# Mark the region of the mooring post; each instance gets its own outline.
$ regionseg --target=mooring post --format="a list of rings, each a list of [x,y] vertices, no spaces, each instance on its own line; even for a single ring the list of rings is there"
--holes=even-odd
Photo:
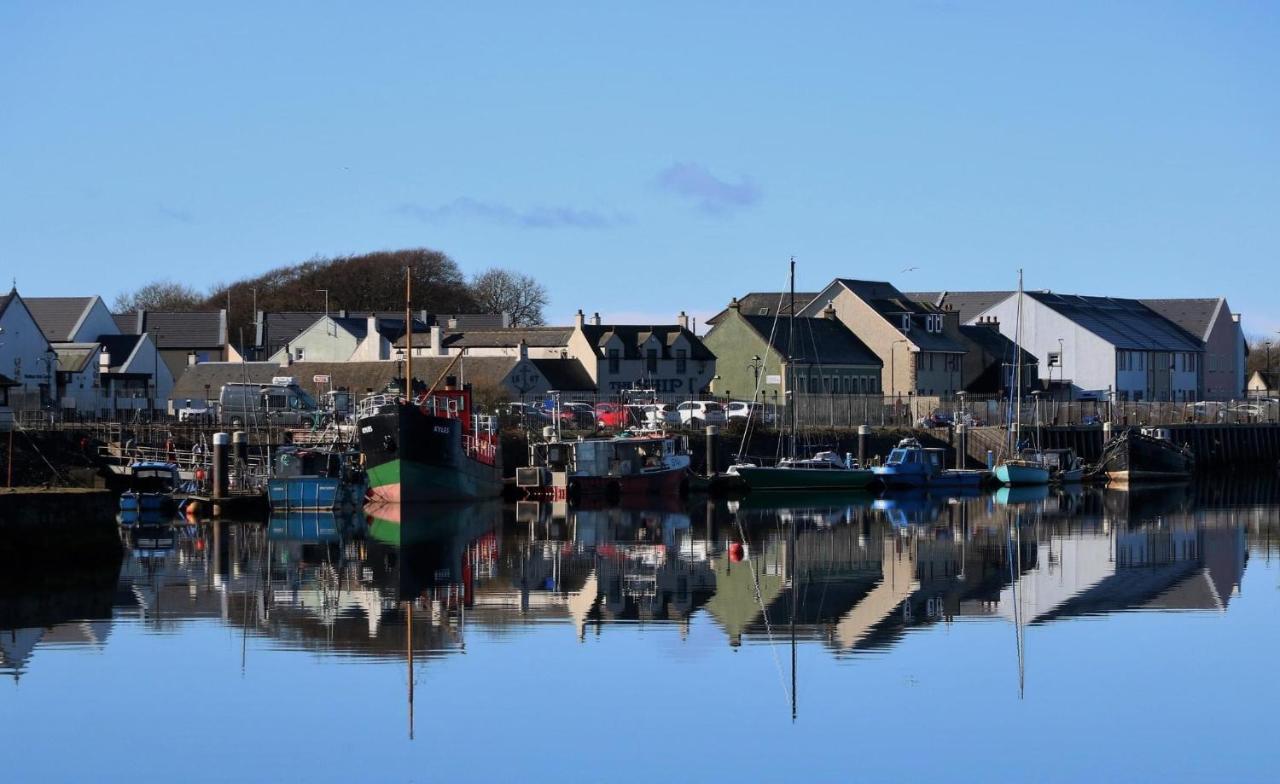
[[[228,433],[221,432],[213,434],[213,498],[216,502],[226,497],[229,484],[228,465],[230,437]]]
[[[706,476],[710,478],[716,475],[718,468],[718,442],[719,438],[718,434],[719,430],[717,425],[707,425],[705,429],[706,445]]]
[[[867,444],[871,431],[870,425],[863,424],[858,427],[858,464],[860,468],[866,468],[867,464]]]
[[[955,426],[956,445],[955,460],[955,468],[960,469],[964,469],[967,456],[967,427],[963,422]]]

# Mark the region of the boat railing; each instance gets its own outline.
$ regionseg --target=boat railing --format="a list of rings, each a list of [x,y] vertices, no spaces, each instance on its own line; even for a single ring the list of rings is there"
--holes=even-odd
[[[358,401],[356,405],[356,418],[363,418],[375,414],[387,406],[396,404],[401,398],[394,395],[380,393],[365,397]]]
[[[463,448],[466,455],[484,464],[492,466],[496,464],[498,443],[495,437],[484,435],[479,436],[463,435]]]

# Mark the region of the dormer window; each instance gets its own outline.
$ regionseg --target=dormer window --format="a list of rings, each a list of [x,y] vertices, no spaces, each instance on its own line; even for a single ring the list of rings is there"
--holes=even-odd
[[[943,316],[940,314],[930,314],[927,318],[927,331],[931,332],[940,333],[943,331]]]
[[[901,331],[905,332],[909,332],[911,328],[911,314],[902,314],[901,319]]]
[[[769,315],[769,307],[761,307],[758,314],[761,316],[765,316]]]

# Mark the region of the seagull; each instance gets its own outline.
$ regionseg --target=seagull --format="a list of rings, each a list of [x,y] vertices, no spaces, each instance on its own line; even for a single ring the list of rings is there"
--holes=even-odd
[[[903,273],[905,273],[918,270],[919,268],[915,266],[911,266],[902,270]]]

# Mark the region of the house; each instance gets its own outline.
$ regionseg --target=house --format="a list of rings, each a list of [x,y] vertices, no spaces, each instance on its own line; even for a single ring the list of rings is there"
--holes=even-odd
[[[293,343],[299,335],[314,325],[318,320],[332,314],[321,311],[315,312],[274,312],[258,311],[255,316],[255,332],[251,358],[258,359],[273,357],[285,346]],[[411,314],[411,318],[425,325],[423,329],[438,325],[443,329],[498,329],[510,326],[510,318],[508,313],[488,314],[431,314],[422,309]],[[404,310],[394,311],[380,311],[369,314],[382,319],[399,319],[403,325]],[[356,315],[345,310],[333,313],[340,319]]]
[[[1013,340],[1001,332],[997,319],[980,317],[975,324],[960,324],[959,333],[966,350],[964,365],[963,382],[965,392],[971,394],[1005,396],[1013,387],[1016,374],[1016,363],[1022,363],[1022,391],[1025,396],[1035,384],[1038,374],[1036,356],[1025,350],[1018,350]]]
[[[17,382],[7,376],[0,374],[0,432],[8,432],[13,426],[13,412],[9,400],[9,393],[12,388],[17,386]]]
[[[834,310],[837,318],[878,356],[883,364],[881,388],[889,395],[950,396],[963,389],[966,348],[959,330],[958,313],[913,300],[888,283],[839,278],[829,284],[797,315],[818,318],[828,307]]]
[[[1239,399],[1245,386],[1247,342],[1242,328],[1240,314],[1231,311],[1224,297],[1188,299],[1140,299],[1144,305],[1199,339],[1204,347],[1201,398],[1207,400],[1225,401]]]
[[[1201,398],[1203,344],[1199,339],[1137,300],[1031,291],[1022,296],[1021,345],[1038,359],[1039,379],[1069,386],[1074,397],[1105,397],[1112,393],[1117,401],[1193,401]],[[995,319],[1002,334],[1012,338],[1018,326],[1019,297],[1008,297],[979,314],[975,319]]]
[[[98,375],[100,386],[99,416],[115,416],[127,411],[149,409],[156,411],[166,411],[175,378],[160,356],[159,348],[147,334],[139,335],[101,335],[98,340],[102,350],[98,353]]]
[[[113,318],[120,334],[149,334],[159,348],[161,357],[175,378],[181,374],[187,365],[199,362],[222,361],[239,361],[240,355],[229,341],[226,310],[186,312],[141,310],[129,313],[114,314]]]
[[[741,297],[733,299],[728,307],[706,320],[706,324],[715,327],[724,318],[734,306],[742,315],[753,315],[769,317],[790,316],[792,296],[789,292],[749,292]],[[818,292],[795,292],[794,299],[797,310],[808,304],[818,296]]]
[[[601,394],[613,394],[632,388],[652,389],[657,393],[691,398],[706,392],[716,370],[716,357],[688,327],[689,318],[682,312],[672,325],[635,325],[601,324],[598,315],[588,321],[580,309],[576,314],[573,332],[568,341],[567,356],[580,362]]]
[[[835,394],[881,394],[882,361],[828,309],[821,318],[794,318],[794,338],[792,331],[793,319],[741,312],[740,300],[733,300],[703,341],[716,358],[717,375],[712,388],[716,395],[771,401],[788,400],[788,384],[794,379],[795,389],[802,393]]]
[[[333,315],[321,315],[309,326],[267,358],[269,362],[298,361],[341,362],[346,361],[389,361],[397,358],[394,349],[395,345],[405,334],[405,315],[391,316],[383,314],[348,316],[344,311]],[[414,318],[414,332],[420,332],[428,329],[425,323]]]
[[[461,354],[469,356],[519,356],[522,350],[532,359],[555,359],[568,357],[569,341],[574,332],[572,327],[549,326],[485,329],[446,330],[437,325],[424,332],[415,332],[413,336],[413,356],[451,356]],[[397,351],[403,350],[406,341],[402,338],[394,344]]]
[[[49,401],[55,382],[56,355],[44,333],[24,300],[15,289],[0,297],[0,373],[4,378],[6,405],[13,411],[42,409]]]
[[[24,299],[29,309],[50,343],[80,343],[96,341],[98,336],[106,334],[119,334],[120,330],[105,303],[99,296],[83,297],[33,297]]]
[[[1255,371],[1247,383],[1247,395],[1249,399],[1268,398],[1275,398],[1280,396],[1280,372],[1262,371]]]

